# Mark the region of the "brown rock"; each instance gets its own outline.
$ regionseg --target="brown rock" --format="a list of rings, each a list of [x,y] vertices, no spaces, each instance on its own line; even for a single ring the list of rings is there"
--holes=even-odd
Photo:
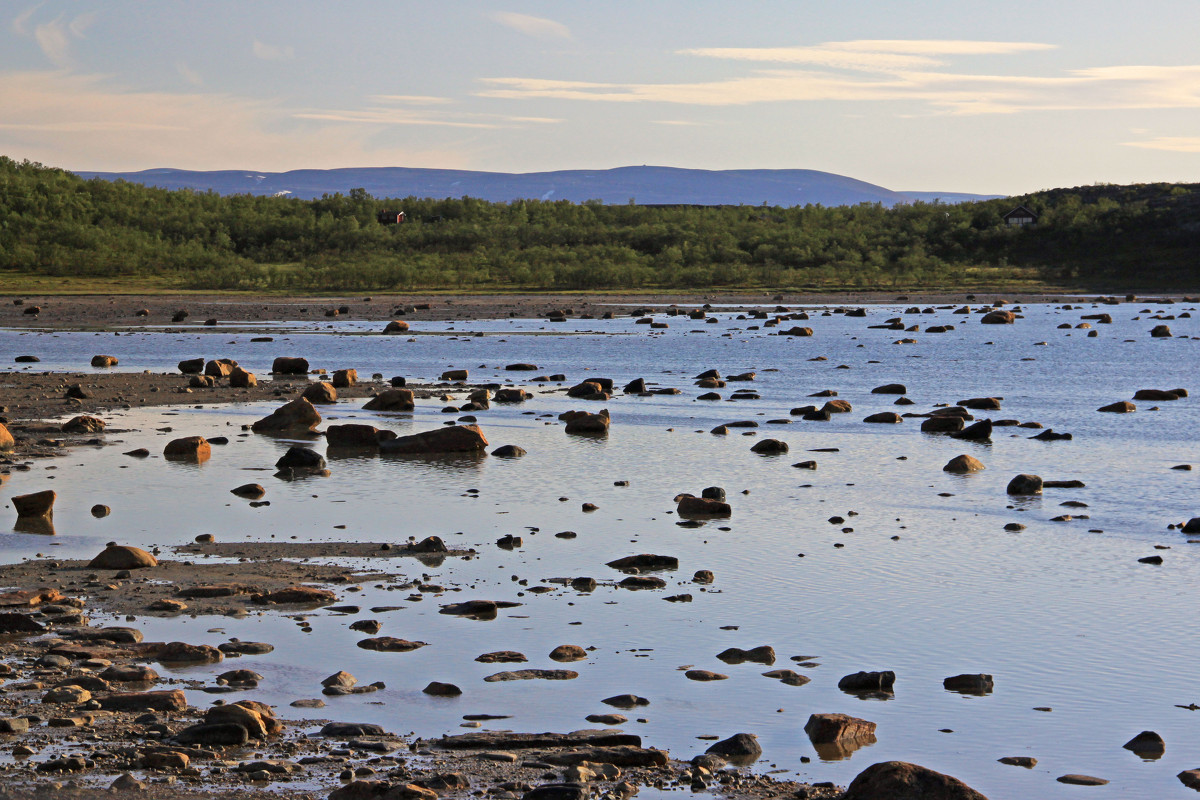
[[[1007,487],[1007,494],[1012,495],[1023,496],[1041,494],[1043,487],[1043,481],[1040,476],[1029,474],[1019,474],[1012,479]]]
[[[254,483],[248,483],[231,490],[232,493],[238,496],[253,499],[260,498],[265,495],[265,489],[260,484]]]
[[[88,567],[95,569],[128,570],[153,567],[157,565],[157,560],[155,556],[144,550],[132,546],[110,545],[88,563]]]
[[[576,645],[561,645],[553,649],[549,655],[549,659],[559,662],[571,662],[583,660],[587,659],[587,652],[583,647]]]
[[[691,669],[684,673],[685,677],[691,680],[701,682],[707,682],[727,680],[729,676],[712,671],[700,669]]]
[[[205,365],[204,374],[216,378],[223,378],[228,377],[237,365],[237,362],[231,359],[223,358],[208,361]]]
[[[851,782],[842,800],[988,800],[985,796],[955,778],[915,764],[898,761],[876,763],[863,771]]]
[[[313,404],[333,404],[337,402],[337,392],[335,387],[330,383],[323,381],[317,381],[306,387],[302,394],[302,398]]]
[[[252,373],[245,370],[239,366],[232,369],[229,376],[229,385],[234,388],[245,388],[256,387],[258,383],[256,376]]]
[[[48,518],[52,516],[53,506],[56,499],[56,494],[52,489],[24,495],[14,496],[10,498],[19,518]]]
[[[468,370],[462,369],[457,369],[453,370],[448,370],[442,373],[439,380],[446,381],[466,381],[468,378]]]
[[[862,719],[843,714],[812,714],[805,726],[804,730],[814,744],[835,743],[849,741],[875,742],[876,724]]]
[[[415,397],[413,391],[405,388],[393,388],[382,391],[372,398],[362,407],[366,410],[385,411],[412,411],[415,406]]]
[[[292,586],[286,588],[274,590],[252,595],[251,602],[266,605],[292,604],[303,605],[326,605],[337,601],[337,595],[331,590],[305,586]]]
[[[431,681],[422,691],[426,694],[433,696],[448,697],[460,696],[462,692],[461,688],[453,684],[435,681]]]
[[[496,651],[482,654],[474,660],[483,663],[522,663],[528,660],[524,654],[516,651]]]
[[[356,644],[360,648],[380,652],[408,652],[426,646],[427,642],[411,641],[394,637],[385,636],[361,640]]]
[[[994,310],[981,317],[981,324],[1014,324],[1017,316],[1012,311],[1002,310]]]
[[[933,416],[922,421],[920,430],[923,432],[938,433],[955,433],[963,430],[965,424],[962,417],[954,416]]]
[[[509,671],[497,673],[485,677],[484,682],[503,682],[519,680],[531,680],[535,679],[550,680],[570,680],[578,677],[578,672],[566,670],[522,669],[524,670]]]
[[[271,372],[275,374],[294,375],[306,375],[309,370],[309,363],[307,359],[296,357],[278,357],[274,359]]]
[[[159,648],[155,658],[160,662],[168,664],[179,663],[216,663],[222,661],[224,656],[217,648],[207,645],[194,645],[182,642],[170,642]]]
[[[118,360],[116,357],[109,355],[97,355],[92,357],[91,362],[91,366],[100,368],[107,367],[112,367],[118,365]]]
[[[101,433],[105,428],[105,423],[100,419],[92,416],[80,415],[73,418],[62,426],[62,431],[66,433]]]
[[[270,707],[255,701],[243,700],[232,704],[211,707],[205,714],[205,723],[212,725],[232,723],[245,727],[250,739],[262,739],[281,732],[283,728],[282,723],[276,719]]]
[[[978,471],[986,469],[985,465],[977,459],[967,454],[962,454],[952,459],[943,467],[943,471],[949,472],[960,473]]]
[[[332,379],[333,386],[337,388],[348,388],[357,384],[358,378],[356,369],[342,369],[334,372]]]
[[[1068,774],[1060,776],[1056,779],[1058,782],[1071,785],[1090,786],[1099,786],[1109,784],[1108,780],[1093,776],[1078,774]]]
[[[566,421],[565,432],[569,434],[607,434],[611,421],[606,409],[598,413],[578,412],[568,412],[571,416]]]
[[[255,422],[252,426],[253,431],[261,433],[280,433],[313,431],[321,421],[321,416],[309,401],[302,397],[281,406],[270,415]]]
[[[157,711],[176,712],[186,710],[187,706],[186,696],[182,690],[177,689],[166,691],[138,692],[127,692],[107,694],[96,698],[103,709],[119,711],[131,711],[149,708]]]
[[[6,426],[2,423],[0,423],[0,452],[15,449],[15,440]]]
[[[487,440],[477,425],[455,425],[401,437],[380,443],[381,452],[389,454],[425,454],[486,452]]]
[[[677,515],[686,518],[723,518],[731,516],[731,506],[727,503],[713,499],[698,497],[689,494],[680,496],[677,501]]]
[[[383,333],[388,334],[399,334],[408,332],[410,327],[406,321],[400,320],[393,320],[388,322],[384,329]]]
[[[901,423],[903,420],[901,416],[894,412],[879,412],[870,415],[862,420],[866,423],[886,423],[890,424]]]
[[[191,436],[171,440],[164,449],[164,457],[170,460],[201,462],[211,458],[211,446],[205,438],[200,436]]]
[[[1113,413],[1131,413],[1136,411],[1136,405],[1129,401],[1119,401],[1108,405],[1103,406],[1096,410],[1100,412]]]
[[[201,358],[179,361],[178,366],[181,373],[187,375],[198,375],[203,371],[205,364],[205,360]]]
[[[330,425],[326,430],[326,439],[329,447],[334,448],[340,447],[351,448],[378,448],[381,437],[390,439],[395,438],[395,434],[389,431],[381,431],[374,426],[363,424],[343,424],[341,425]]]

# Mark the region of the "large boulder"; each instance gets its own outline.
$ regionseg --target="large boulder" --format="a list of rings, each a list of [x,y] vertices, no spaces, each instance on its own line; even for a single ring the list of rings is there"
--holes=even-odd
[[[436,429],[380,442],[381,452],[391,454],[425,454],[486,452],[488,442],[477,425],[456,425]]]
[[[257,378],[253,373],[249,372],[239,366],[233,368],[229,375],[229,386],[235,388],[245,388],[256,387],[258,384]]]
[[[413,391],[405,388],[393,388],[382,391],[372,398],[363,406],[364,410],[385,411],[412,411],[415,406],[415,397]]]
[[[178,367],[181,373],[187,375],[197,375],[203,372],[205,364],[205,359],[200,358],[184,360],[178,362]]]
[[[51,489],[39,492],[12,497],[11,501],[19,518],[39,518],[52,516],[53,507],[56,497],[56,492]]]
[[[348,388],[353,386],[358,382],[358,377],[356,369],[342,369],[334,372],[332,379],[333,386],[337,388]]]
[[[569,434],[607,434],[610,424],[610,418],[606,409],[594,414],[586,412],[573,411],[560,415],[560,419],[565,419],[566,423],[565,431]]]
[[[292,446],[284,455],[279,458],[275,464],[277,470],[290,470],[294,473],[317,472],[323,471],[326,467],[326,461],[320,454],[307,447],[297,446]]]
[[[903,420],[901,416],[894,412],[879,412],[868,416],[862,420],[866,423],[877,423],[892,424],[901,423]]]
[[[100,368],[107,367],[112,367],[118,365],[118,360],[116,357],[109,355],[97,355],[92,357],[91,362],[91,366]]]
[[[4,424],[0,422],[0,451],[5,451],[15,449],[15,439]]]
[[[274,359],[272,366],[272,373],[284,375],[306,375],[309,370],[309,363],[307,359],[298,357],[278,357]]]
[[[308,400],[301,397],[284,405],[277,409],[270,415],[253,423],[251,430],[261,433],[293,433],[311,431],[321,422],[321,415]]]
[[[128,570],[153,567],[157,565],[157,560],[154,555],[137,547],[118,545],[110,545],[89,562],[88,567],[95,569]]]
[[[334,448],[340,447],[347,448],[377,448],[381,440],[388,440],[396,438],[396,434],[390,431],[383,431],[371,425],[353,424],[331,425],[326,430],[326,439],[329,447]]]
[[[962,454],[952,459],[943,467],[943,471],[955,473],[963,473],[984,470],[986,467],[981,461],[967,454]]]
[[[677,514],[684,518],[701,518],[730,517],[732,512],[730,504],[717,500],[685,494],[679,497],[677,501]]]
[[[205,714],[205,723],[210,725],[221,724],[236,724],[245,728],[250,739],[263,739],[282,732],[283,724],[275,718],[273,710],[265,704],[249,700],[243,700],[230,704],[210,707]]]
[[[66,433],[97,433],[102,432],[105,428],[105,423],[98,418],[92,416],[80,415],[73,418],[62,426],[62,431]]]
[[[533,396],[523,389],[517,388],[504,388],[496,390],[493,400],[499,403],[521,403]]]
[[[406,321],[400,320],[391,320],[386,325],[383,332],[385,334],[397,334],[408,333],[410,325]]]
[[[201,462],[211,457],[211,446],[205,438],[200,436],[191,436],[178,438],[168,442],[164,450],[164,457],[171,460],[190,461]]]
[[[955,778],[912,763],[897,761],[876,763],[863,771],[852,781],[843,796],[843,800],[988,800],[985,796]]]
[[[981,324],[1014,324],[1017,316],[1011,311],[997,309],[985,314],[981,319]]]
[[[205,366],[204,370],[204,374],[217,378],[221,378],[228,377],[237,365],[236,361],[226,358],[222,358],[208,361]]]
[[[906,387],[904,384],[895,383],[891,384],[887,384],[876,387],[871,390],[871,394],[886,394],[903,395],[907,393]]]
[[[788,444],[781,440],[771,438],[767,438],[759,441],[751,447],[751,451],[758,454],[766,454],[770,455],[787,453],[789,450]]]
[[[1012,479],[1006,488],[1009,495],[1025,496],[1041,494],[1043,489],[1043,479],[1039,476],[1031,474],[1019,474]]]
[[[813,713],[803,728],[814,745],[858,743],[867,744],[875,742],[876,723],[839,713],[825,714]]]
[[[954,416],[932,416],[922,421],[920,430],[923,432],[936,433],[955,433],[963,430],[965,424],[962,417]]]
[[[1156,325],[1151,331],[1150,334],[1152,338],[1172,338],[1172,333],[1168,325]]]
[[[467,381],[469,372],[465,369],[453,369],[443,372],[440,377],[440,380],[445,381]]]
[[[313,404],[334,404],[337,400],[337,392],[334,386],[330,383],[322,381],[318,381],[307,386],[302,394],[302,398]]]

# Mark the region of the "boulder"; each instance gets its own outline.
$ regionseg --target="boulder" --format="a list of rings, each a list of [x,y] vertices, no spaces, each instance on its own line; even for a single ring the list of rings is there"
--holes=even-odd
[[[440,375],[440,380],[445,381],[464,381],[468,380],[469,371],[465,369],[455,369],[445,371]]]
[[[523,389],[515,388],[506,388],[496,390],[494,400],[499,403],[521,403],[533,396]]]
[[[859,692],[892,692],[896,677],[894,671],[862,671],[844,676],[839,680],[838,687],[842,691],[854,693]]]
[[[734,647],[728,648],[720,653],[716,657],[725,663],[732,664],[739,664],[749,662],[757,663],[769,666],[774,664],[776,657],[774,649],[768,645],[762,645],[748,650]]]
[[[879,423],[892,424],[901,423],[903,420],[901,416],[894,412],[879,412],[870,415],[862,420],[866,423]]]
[[[150,553],[137,547],[120,545],[110,545],[88,563],[88,567],[94,569],[129,570],[153,567],[157,565],[157,558]]]
[[[943,471],[957,473],[963,473],[983,470],[986,469],[985,465],[977,459],[967,454],[962,454],[952,459],[943,467]]]
[[[274,374],[287,375],[307,375],[309,371],[309,363],[307,359],[298,357],[278,357],[273,360],[271,372]]]
[[[383,391],[373,397],[363,406],[364,410],[399,412],[413,411],[415,404],[415,397],[412,390],[405,388],[391,388]]]
[[[210,725],[235,724],[245,728],[249,739],[263,739],[282,732],[283,724],[277,719],[269,706],[255,701],[242,700],[235,703],[210,707],[205,714],[205,723]]]
[[[164,449],[164,457],[170,460],[202,462],[211,457],[211,447],[209,443],[204,437],[196,436],[191,436],[171,440]]]
[[[737,733],[710,746],[705,753],[720,756],[738,764],[746,763],[758,759],[762,754],[762,748],[754,734],[746,733]]]
[[[354,369],[342,369],[334,372],[332,379],[332,385],[337,388],[348,388],[356,385],[358,380],[357,371]]]
[[[872,722],[844,714],[812,714],[804,727],[806,733],[814,744],[833,743],[844,741],[874,741],[875,737],[876,724]]]
[[[920,429],[922,432],[937,433],[955,433],[963,430],[965,424],[962,417],[954,416],[932,416],[922,421]]]
[[[945,678],[942,684],[945,690],[962,694],[976,695],[980,696],[990,694],[994,687],[994,680],[991,674],[961,674]]]
[[[184,360],[178,362],[178,368],[182,374],[189,375],[197,375],[202,373],[205,365],[205,359],[200,358]]]
[[[526,450],[516,445],[503,445],[491,451],[491,455],[504,458],[515,458],[523,456],[527,454]]]
[[[1172,338],[1172,333],[1169,326],[1165,325],[1157,325],[1151,330],[1150,335],[1153,338]]]
[[[852,407],[851,403],[845,400],[837,399],[825,402],[820,410],[827,414],[842,413],[848,413],[852,411]]]
[[[302,394],[302,398],[313,404],[333,404],[337,402],[337,392],[335,387],[330,383],[323,381],[318,381],[311,384],[305,388]]]
[[[43,491],[24,495],[14,496],[10,499],[19,518],[48,518],[52,516],[53,507],[56,497],[56,492],[52,490]]]
[[[1007,493],[1011,495],[1024,496],[1041,494],[1043,489],[1043,481],[1040,476],[1029,474],[1019,474],[1010,481],[1007,487]]]
[[[119,360],[115,357],[110,355],[97,355],[92,357],[91,362],[91,366],[101,368],[117,366]]]
[[[622,571],[638,572],[664,570],[674,570],[679,568],[679,562],[676,557],[648,553],[623,557],[607,562],[606,566]]]
[[[321,415],[309,401],[301,397],[278,408],[270,415],[253,423],[251,428],[254,432],[265,433],[298,433],[312,431],[321,421]]]
[[[1158,402],[1163,401],[1167,402],[1176,400],[1187,396],[1186,390],[1178,389],[1170,390],[1148,389],[1139,389],[1135,393],[1132,399]]]
[[[677,501],[677,514],[682,517],[689,518],[700,518],[731,517],[731,506],[727,503],[706,498],[699,498],[689,494],[681,496]]]
[[[323,456],[310,448],[299,446],[291,446],[284,455],[279,458],[275,464],[276,470],[291,470],[295,472],[316,472],[326,469],[326,462]]]
[[[146,692],[128,692],[114,693],[96,698],[102,708],[115,711],[140,711],[144,709],[152,709],[156,711],[177,712],[186,710],[187,706],[186,696],[181,689]]]
[[[1162,757],[1165,753],[1165,743],[1161,735],[1153,731],[1143,731],[1122,746],[1123,748],[1131,751],[1143,759],[1156,760]]]
[[[566,421],[565,432],[569,434],[607,434],[610,426],[610,418],[606,409],[598,413],[578,412],[567,412],[572,415]]]
[[[331,425],[326,429],[326,440],[330,448],[377,448],[381,440],[395,438],[395,434],[390,431],[383,431],[373,426],[364,424],[350,423],[351,424]]]
[[[559,662],[571,662],[585,660],[587,657],[587,652],[583,647],[576,645],[561,645],[553,649],[549,655],[549,659]]]
[[[205,366],[204,370],[204,374],[217,378],[224,378],[229,376],[234,368],[237,366],[237,362],[230,359],[223,358],[208,361]]]
[[[1099,412],[1114,413],[1131,413],[1136,411],[1136,405],[1129,401],[1119,401],[1101,407],[1097,409]]]
[[[777,439],[769,438],[758,441],[751,447],[751,451],[758,454],[778,454],[787,453],[789,449],[787,443]]]
[[[407,333],[410,327],[408,322],[401,320],[392,320],[388,322],[383,331],[384,334],[398,334]]]
[[[380,442],[381,452],[388,454],[412,454],[427,455],[449,453],[485,453],[488,442],[479,427],[475,425],[455,425],[435,429]]]
[[[265,493],[264,487],[256,483],[248,483],[231,490],[232,493],[238,496],[253,499],[261,498]]]
[[[245,370],[239,366],[233,368],[229,375],[229,386],[235,388],[249,388],[258,386],[257,377],[252,373]]]
[[[14,438],[6,426],[2,423],[0,423],[0,452],[11,450],[15,448],[15,440]]]
[[[1177,774],[1177,778],[1187,787],[1196,791],[1200,791],[1200,769],[1184,770]]]
[[[989,419],[982,419],[964,428],[960,431],[951,434],[951,438],[969,441],[989,441],[993,431],[994,423]]]
[[[66,433],[74,433],[78,434],[93,433],[101,433],[105,428],[105,423],[98,418],[91,416],[82,415],[74,417],[62,425],[62,431]]]
[[[1011,311],[997,309],[985,314],[981,319],[981,324],[1014,324],[1016,319],[1015,313]]]
[[[167,643],[158,648],[155,658],[161,663],[169,664],[180,663],[217,663],[223,660],[224,656],[218,648],[207,645],[194,645],[179,641]]]
[[[976,410],[1001,410],[1001,404],[999,398],[989,397],[981,397],[977,398],[972,398],[958,401],[957,405],[961,407]]]
[[[843,796],[843,800],[988,800],[984,795],[955,778],[912,763],[897,761],[876,763],[863,771],[851,782]]]
[[[904,384],[895,383],[891,384],[887,384],[876,387],[871,390],[871,394],[880,394],[903,395],[907,394],[907,390]]]

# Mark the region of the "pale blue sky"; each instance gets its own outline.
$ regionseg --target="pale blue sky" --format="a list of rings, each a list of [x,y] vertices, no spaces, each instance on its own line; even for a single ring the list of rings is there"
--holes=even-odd
[[[267,170],[356,166],[437,167],[519,172],[648,164],[703,168],[809,168],[841,173],[896,189],[1012,193],[1097,182],[1200,181],[1200,2],[1196,0],[1042,0],[1038,2],[853,0],[542,2],[384,2],[84,0],[34,3],[0,0],[0,154],[78,170],[130,170],[160,167]]]

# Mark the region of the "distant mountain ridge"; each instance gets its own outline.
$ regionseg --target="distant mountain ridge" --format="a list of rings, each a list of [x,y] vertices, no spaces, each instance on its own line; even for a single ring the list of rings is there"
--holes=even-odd
[[[603,170],[573,170],[532,173],[509,173],[393,167],[296,170],[278,173],[242,170],[192,171],[166,168],[122,173],[81,171],[75,173],[86,179],[122,180],[167,189],[211,190],[220,194],[283,195],[307,200],[360,187],[377,198],[459,198],[467,196],[493,202],[509,202],[520,199],[565,200],[579,203],[594,199],[606,204],[671,205],[752,205],[791,206],[814,204],[826,206],[880,203],[886,206],[937,199],[949,203],[988,199],[1000,196],[928,192],[900,192],[837,174],[805,169],[757,170],[707,170],[651,166],[632,166]]]

